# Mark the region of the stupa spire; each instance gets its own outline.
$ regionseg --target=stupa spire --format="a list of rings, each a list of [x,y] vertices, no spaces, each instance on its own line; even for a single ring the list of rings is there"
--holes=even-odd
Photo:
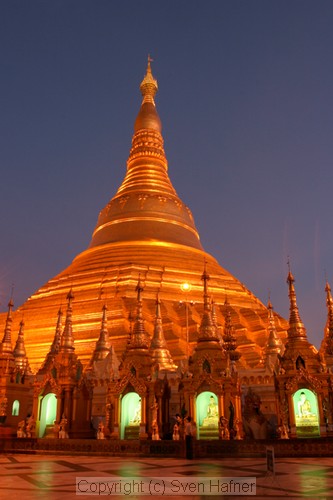
[[[175,371],[177,368],[173,361],[164,336],[162,323],[161,308],[161,303],[158,295],[157,294],[156,303],[156,308],[155,319],[154,332],[150,347],[151,356],[153,361],[153,365],[158,367],[159,370]]]
[[[129,347],[132,348],[139,348],[148,349],[148,342],[147,333],[145,332],[144,325],[142,310],[142,300],[141,295],[143,291],[143,287],[141,283],[141,279],[139,274],[138,282],[136,287],[137,297],[137,304],[136,315],[133,327],[133,330]]]
[[[58,311],[56,328],[54,337],[53,342],[50,349],[50,354],[53,355],[57,354],[59,351],[61,338],[62,326],[62,318],[63,314],[61,306]]]
[[[325,339],[324,351],[326,355],[333,355],[333,300],[331,292],[331,288],[327,280],[326,282],[325,290],[326,294],[326,302],[328,314],[327,319],[327,328],[326,332]]]
[[[15,360],[15,364],[17,368],[24,369],[27,367],[28,363],[24,341],[24,320],[22,319],[20,323],[20,325],[17,339],[15,347],[13,352]]]
[[[65,352],[74,352],[75,348],[74,347],[74,340],[72,330],[72,301],[74,298],[74,296],[71,288],[67,296],[67,302],[68,300],[64,330],[61,337],[60,348],[60,352],[64,353]]]
[[[225,350],[227,355],[227,359],[231,361],[233,364],[242,356],[237,350],[237,342],[231,316],[231,309],[227,297],[226,297],[224,305],[225,307],[225,322],[223,336],[222,335],[223,341],[223,346]]]
[[[275,321],[273,310],[273,307],[269,298],[267,306],[268,312],[268,343],[267,341],[266,351],[268,355],[278,353],[282,352],[281,351],[281,343],[277,337]]]
[[[158,89],[158,85],[157,80],[153,77],[151,67],[151,62],[153,62],[153,58],[152,60],[149,54],[148,56],[147,69],[143,81],[141,82],[140,89],[141,92],[143,97],[143,102],[141,103],[150,102],[155,105],[154,98],[155,94],[156,94]]]
[[[219,342],[219,337],[217,329],[215,325],[212,317],[211,310],[210,298],[208,292],[208,282],[210,278],[206,268],[206,263],[205,261],[204,270],[201,278],[203,282],[204,294],[203,292],[204,306],[204,310],[199,330],[198,342],[210,340],[215,342]]]
[[[296,339],[302,339],[307,340],[306,330],[302,321],[300,317],[296,299],[296,295],[294,283],[295,281],[294,277],[291,272],[289,263],[289,270],[287,280],[288,285],[289,289],[290,309],[288,336],[289,340]]]
[[[98,361],[106,358],[106,357],[110,352],[110,344],[109,335],[107,327],[107,307],[105,303],[102,310],[102,317],[100,333],[99,337],[96,343],[95,349],[92,357],[92,361]]]
[[[143,97],[139,112],[135,121],[132,145],[127,163],[127,170],[126,175],[116,194],[101,212],[91,241],[90,248],[115,242],[126,244],[139,241],[171,243],[183,245],[202,250],[197,230],[190,210],[179,198],[168,176],[168,165],[164,150],[164,143],[162,135],[162,125],[155,104],[154,98],[158,88],[158,84],[152,73],[151,64],[152,60],[149,56],[146,73],[141,83],[140,88]]]
[[[55,332],[54,336],[53,341],[49,350],[43,363],[37,373],[45,373],[48,368],[50,367],[53,360],[58,353],[60,348],[61,339],[62,333],[62,315],[63,317],[62,307],[60,307],[57,314],[57,320]]]
[[[203,282],[204,290],[204,308],[206,311],[210,311],[210,302],[208,292],[208,282],[210,278],[209,274],[207,272],[206,266],[207,268],[206,261],[204,263],[204,271],[201,278]]]
[[[14,305],[13,302],[12,297],[11,297],[8,303],[8,309],[6,321],[5,325],[4,334],[2,341],[0,345],[0,353],[3,354],[13,354],[12,343],[11,335],[12,325],[12,310]]]

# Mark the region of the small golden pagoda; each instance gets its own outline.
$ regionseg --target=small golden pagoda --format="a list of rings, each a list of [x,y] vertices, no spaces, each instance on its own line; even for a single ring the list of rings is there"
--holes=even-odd
[[[308,342],[306,330],[300,316],[296,299],[295,280],[289,268],[287,280],[289,290],[290,308],[290,314],[288,336],[284,352],[280,359],[279,373],[276,377],[276,391],[278,404],[277,406],[280,429],[290,429],[290,437],[314,437],[325,436],[332,431],[332,413],[331,409],[332,399],[332,376],[326,365],[324,357]]]
[[[214,322],[224,326],[224,302],[227,295],[237,341],[237,351],[241,357],[238,363],[245,368],[255,367],[265,355],[267,340],[267,308],[245,286],[227,271],[210,255],[204,251],[190,210],[178,196],[168,176],[168,165],[163,146],[162,125],[156,109],[155,98],[158,86],[151,70],[151,59],[140,87],[143,99],[134,126],[134,133],[125,177],[117,192],[100,213],[89,247],[76,257],[70,265],[40,288],[13,314],[13,324],[16,329],[23,314],[25,319],[25,343],[31,367],[36,371],[44,361],[52,343],[57,322],[59,308],[71,289],[74,295],[73,331],[75,336],[75,352],[84,366],[88,365],[100,334],[101,309],[106,302],[108,309],[108,329],[111,343],[119,359],[126,348],[131,328],[131,315],[136,309],[136,285],[140,274],[144,292],[142,314],[149,339],[153,338],[155,327],[156,294],[159,294],[164,337],[172,360],[177,365],[191,353],[196,343],[204,309],[201,278],[205,261],[210,277],[210,291],[214,301]],[[287,322],[275,314],[276,327],[279,336],[286,337]],[[3,313],[0,317],[0,328],[4,328],[6,318]],[[185,293],[184,282],[191,285]]]

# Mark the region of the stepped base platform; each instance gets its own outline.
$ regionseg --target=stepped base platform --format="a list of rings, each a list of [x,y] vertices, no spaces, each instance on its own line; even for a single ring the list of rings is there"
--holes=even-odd
[[[200,440],[212,440],[219,439],[219,435],[218,428],[210,427],[199,427],[199,434]]]
[[[125,441],[128,440],[139,439],[139,435],[140,427],[139,425],[130,425],[125,427],[125,434],[124,432],[125,437]]]
[[[91,454],[103,456],[129,456],[146,457],[151,456],[181,458],[185,458],[185,441],[172,441],[162,440],[158,441],[146,440],[119,440],[107,439],[103,440],[91,439],[49,439],[27,438],[7,438],[0,435],[0,453],[52,454],[84,455]],[[194,440],[194,458],[221,458],[226,457],[240,458],[266,457],[266,446],[274,446],[275,457],[333,457],[333,437],[319,438],[280,440]]]

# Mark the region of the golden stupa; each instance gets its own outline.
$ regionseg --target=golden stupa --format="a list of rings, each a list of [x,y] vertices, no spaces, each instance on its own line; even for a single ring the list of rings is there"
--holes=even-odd
[[[23,316],[25,323],[25,344],[31,367],[36,370],[45,359],[55,336],[59,307],[65,304],[68,291],[73,290],[73,332],[76,353],[84,364],[89,362],[99,335],[104,304],[108,306],[108,327],[111,343],[118,355],[124,351],[132,326],[132,319],[136,306],[136,287],[139,277],[143,286],[142,301],[146,332],[153,338],[157,292],[161,303],[160,308],[165,338],[173,359],[177,364],[191,353],[197,337],[203,311],[203,285],[201,279],[205,265],[209,276],[208,291],[214,302],[214,321],[222,327],[224,323],[226,297],[237,340],[237,348],[241,355],[239,362],[245,369],[258,366],[264,357],[268,339],[268,309],[242,283],[220,266],[218,262],[202,248],[191,211],[178,196],[168,177],[168,165],[163,146],[162,128],[154,100],[158,85],[152,74],[149,58],[148,67],[140,88],[143,97],[141,107],[134,125],[134,133],[125,177],[116,194],[101,211],[89,247],[75,258],[69,266],[34,293],[13,315],[12,335],[15,339]],[[285,337],[287,322],[276,315],[277,331]],[[2,313],[0,320],[3,332],[6,315]]]

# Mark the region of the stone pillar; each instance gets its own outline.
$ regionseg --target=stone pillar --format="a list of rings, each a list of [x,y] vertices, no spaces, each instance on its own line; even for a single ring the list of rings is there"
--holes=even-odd
[[[288,405],[289,412],[290,428],[290,436],[291,438],[295,438],[297,437],[296,428],[295,415],[294,411],[294,407],[293,403],[292,396],[289,392],[288,394],[286,394]]]
[[[218,397],[218,405],[219,419],[222,416],[224,416],[224,398],[223,394],[219,394]]]
[[[62,393],[61,393],[55,397],[57,397],[57,407],[56,418],[56,422],[59,424],[62,417],[63,409],[63,397],[64,397]]]
[[[159,427],[161,427],[163,422],[162,415],[162,410],[163,400],[161,396],[159,396],[158,399],[158,421]],[[165,418],[167,418],[167,415],[165,415]]]
[[[111,433],[111,438],[115,439],[119,439],[120,438],[119,429],[119,424],[121,419],[120,412],[120,396],[116,396],[111,398],[111,400],[109,409],[110,415],[112,411],[111,409],[113,404],[113,423],[112,420],[109,424],[109,428],[113,426],[113,429]]]
[[[317,399],[318,408],[319,412],[319,423],[320,433],[320,437],[326,437],[327,435],[327,429],[324,415],[323,408],[323,396],[322,394],[318,394]]]
[[[189,394],[189,414],[192,418],[195,422],[196,420],[196,415],[195,402],[195,398],[194,394]]]
[[[225,389],[224,398],[224,415],[228,420],[229,422],[230,414],[229,407],[231,399],[231,387],[230,380],[231,379],[227,378],[224,385]]]
[[[33,404],[33,415],[35,416],[36,420],[36,436],[39,437],[40,417],[41,411],[41,407],[42,395],[34,395]]]
[[[141,420],[139,434],[139,439],[147,439],[148,437],[147,431],[146,428],[147,423],[146,412],[147,411],[146,396],[142,396],[141,399]]]
[[[236,439],[243,439],[244,432],[243,431],[242,411],[241,408],[241,399],[240,395],[236,395],[235,398],[235,420],[238,420],[238,424],[234,427],[237,427],[237,434]]]
[[[65,387],[64,392],[64,405],[63,412],[65,416],[67,419],[71,419],[72,415],[72,411],[71,395],[71,391],[70,387]]]

